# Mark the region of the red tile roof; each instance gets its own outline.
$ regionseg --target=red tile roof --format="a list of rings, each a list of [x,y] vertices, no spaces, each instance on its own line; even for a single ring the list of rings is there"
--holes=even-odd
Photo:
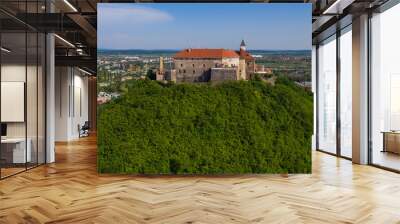
[[[232,50],[220,49],[185,49],[175,54],[174,57],[175,59],[194,58],[239,58],[239,54],[236,52]]]
[[[242,50],[238,51],[237,50],[237,54],[239,54],[241,58],[245,58],[245,60],[254,60],[254,59],[249,52]]]

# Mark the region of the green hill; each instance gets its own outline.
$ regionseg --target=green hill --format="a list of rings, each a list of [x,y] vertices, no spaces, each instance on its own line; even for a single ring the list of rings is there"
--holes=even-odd
[[[128,85],[128,91],[120,98],[98,108],[98,169],[100,173],[165,174],[229,174],[252,173],[311,173],[311,137],[313,128],[313,111],[312,94],[284,79],[278,79],[274,86],[258,81],[242,81],[228,82],[217,85],[203,84],[163,84],[147,80],[131,81]]]

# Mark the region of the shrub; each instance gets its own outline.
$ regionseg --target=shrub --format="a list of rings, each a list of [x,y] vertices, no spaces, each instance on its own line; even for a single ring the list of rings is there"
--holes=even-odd
[[[128,92],[120,98],[98,108],[98,170],[102,173],[167,174],[230,174],[253,173],[309,173],[311,169],[311,143],[313,111],[312,95],[285,79],[279,78],[274,86],[256,80],[227,82],[218,85],[200,84],[164,84],[148,80],[133,80],[128,83]]]

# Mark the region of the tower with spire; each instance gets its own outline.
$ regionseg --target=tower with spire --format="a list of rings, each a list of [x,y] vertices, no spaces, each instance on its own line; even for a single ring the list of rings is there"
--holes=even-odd
[[[246,45],[243,39],[242,40],[240,46],[240,50],[243,51],[241,50],[246,51]]]
[[[246,53],[246,46],[244,41],[243,38],[240,45],[239,56],[240,56],[239,61],[238,79],[241,80],[246,80],[247,76],[246,71],[246,59],[245,61]]]

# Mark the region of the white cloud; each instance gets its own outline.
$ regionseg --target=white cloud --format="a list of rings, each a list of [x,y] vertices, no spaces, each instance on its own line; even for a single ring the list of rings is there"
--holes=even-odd
[[[98,12],[99,24],[101,26],[117,26],[127,24],[133,24],[154,23],[171,21],[173,20],[173,16],[166,12],[154,8],[133,6],[130,4],[121,4],[116,7],[109,7],[105,4],[104,6],[100,7]]]

